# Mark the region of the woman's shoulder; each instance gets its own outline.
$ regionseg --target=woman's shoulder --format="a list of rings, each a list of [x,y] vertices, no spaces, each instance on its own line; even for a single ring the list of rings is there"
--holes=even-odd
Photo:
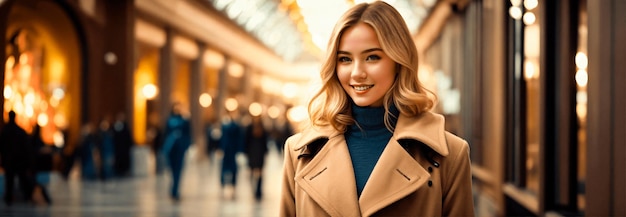
[[[447,144],[451,154],[457,153],[461,151],[465,150],[469,151],[469,145],[467,141],[459,136],[456,135],[446,130],[445,135]]]
[[[301,149],[305,146],[319,140],[327,140],[332,137],[334,137],[341,134],[341,133],[330,126],[311,126],[303,129],[302,131],[298,132],[291,136],[286,140],[286,144],[293,150],[297,150]]]

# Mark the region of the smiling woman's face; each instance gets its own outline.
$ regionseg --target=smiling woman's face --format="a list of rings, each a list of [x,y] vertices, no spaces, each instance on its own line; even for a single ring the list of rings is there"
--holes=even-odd
[[[336,72],[340,83],[345,91],[351,97],[355,104],[361,107],[379,107],[383,105],[383,99],[385,95],[390,89],[393,84],[395,77],[395,63],[390,57],[386,55],[379,43],[378,38],[373,28],[367,24],[360,23],[345,30],[340,38],[337,56]]]

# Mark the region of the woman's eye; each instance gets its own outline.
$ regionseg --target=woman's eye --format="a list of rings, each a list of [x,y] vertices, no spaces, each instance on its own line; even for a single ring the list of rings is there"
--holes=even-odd
[[[380,56],[376,55],[371,55],[367,57],[366,60],[367,61],[371,61],[380,60],[381,58]]]
[[[343,56],[345,57],[340,57],[338,58],[338,62],[344,63],[348,63],[351,62],[351,59],[347,57]]]

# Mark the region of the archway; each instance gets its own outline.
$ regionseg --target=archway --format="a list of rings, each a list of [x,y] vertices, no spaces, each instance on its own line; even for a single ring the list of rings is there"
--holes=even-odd
[[[35,125],[40,125],[44,142],[60,146],[77,137],[80,128],[81,112],[81,84],[83,57],[81,50],[81,45],[74,23],[64,8],[54,1],[39,1],[22,0],[12,2],[6,22],[5,37],[5,51],[4,100],[3,116],[5,120],[9,111],[13,110],[18,114],[17,123],[30,133]],[[67,138],[68,131],[72,137]]]

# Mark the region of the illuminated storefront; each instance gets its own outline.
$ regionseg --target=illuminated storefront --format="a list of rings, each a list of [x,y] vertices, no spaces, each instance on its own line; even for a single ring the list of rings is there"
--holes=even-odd
[[[8,112],[12,110],[16,112],[18,125],[30,133],[36,124],[41,127],[42,138],[46,144],[62,147],[65,143],[64,133],[77,130],[78,122],[80,115],[80,77],[81,58],[78,39],[71,21],[65,12],[53,2],[41,2],[33,6],[28,3],[21,4],[17,2],[10,8],[5,36],[4,82],[3,94],[4,98],[3,117],[6,122]]]

